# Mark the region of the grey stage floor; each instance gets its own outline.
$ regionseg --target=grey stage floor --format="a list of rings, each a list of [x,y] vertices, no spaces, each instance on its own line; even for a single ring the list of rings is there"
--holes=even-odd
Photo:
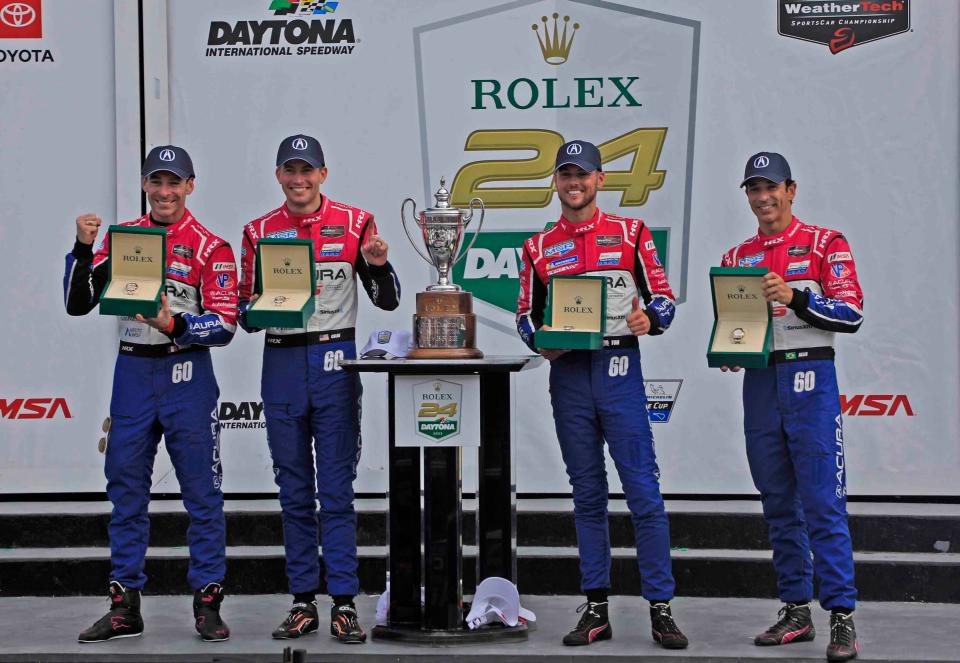
[[[674,602],[674,614],[692,642],[688,650],[668,653],[651,642],[646,603],[635,597],[614,597],[611,601],[614,639],[581,648],[565,648],[560,643],[561,636],[574,624],[579,597],[528,596],[522,602],[537,614],[538,625],[527,641],[450,647],[432,647],[370,641],[361,646],[342,646],[324,632],[286,643],[270,639],[269,632],[285,615],[291,599],[281,595],[227,597],[222,613],[233,631],[230,641],[216,644],[202,643],[193,632],[189,596],[145,596],[142,606],[147,630],[142,637],[81,646],[75,639],[77,633],[98,618],[108,607],[104,598],[0,598],[0,662],[69,662],[248,661],[280,663],[284,645],[307,649],[307,661],[389,661],[397,663],[452,660],[465,663],[494,660],[531,662],[660,660],[708,662],[759,661],[823,661],[828,635],[828,615],[817,609],[815,615],[818,636],[814,642],[794,644],[772,649],[754,647],[751,637],[774,620],[779,604],[773,600],[677,598]],[[861,661],[960,661],[960,604],[864,603],[856,613],[862,654]],[[362,621],[368,630],[373,626],[376,596],[358,597]]]

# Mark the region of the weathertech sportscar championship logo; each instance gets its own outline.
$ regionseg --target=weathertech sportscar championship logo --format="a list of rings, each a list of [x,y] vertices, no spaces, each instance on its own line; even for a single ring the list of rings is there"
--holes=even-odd
[[[779,0],[778,31],[781,35],[827,45],[834,55],[851,47],[909,31],[910,27],[909,0],[895,0],[875,2],[866,0],[854,2],[839,0]]]
[[[273,18],[265,20],[211,21],[205,53],[207,57],[260,56],[308,56],[349,55],[353,53],[357,40],[352,19],[337,19],[332,17],[341,3],[317,0],[272,0],[267,8]]]

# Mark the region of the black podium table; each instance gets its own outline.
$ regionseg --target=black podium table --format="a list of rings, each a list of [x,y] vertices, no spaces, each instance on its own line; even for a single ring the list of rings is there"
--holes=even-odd
[[[493,356],[480,359],[449,360],[445,359],[344,360],[340,364],[348,371],[387,373],[388,382],[389,458],[388,524],[390,596],[388,624],[374,627],[373,638],[432,643],[472,641],[506,637],[526,638],[526,627],[467,630],[464,625],[462,590],[461,447],[423,447],[423,511],[421,515],[421,447],[398,446],[395,413],[396,376],[479,376],[480,404],[480,441],[478,467],[477,523],[478,527],[477,581],[496,575],[516,583],[514,428],[512,394],[513,373],[540,365],[542,357],[534,356]],[[421,606],[421,585],[424,600]]]

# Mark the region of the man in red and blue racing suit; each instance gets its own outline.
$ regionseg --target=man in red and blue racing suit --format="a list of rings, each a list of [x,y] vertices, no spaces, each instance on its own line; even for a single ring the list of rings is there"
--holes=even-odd
[[[648,228],[641,220],[618,217],[598,210],[595,198],[604,181],[599,150],[590,143],[578,140],[562,145],[557,155],[554,178],[563,215],[555,225],[525,241],[522,257],[521,286],[517,310],[517,328],[525,344],[550,360],[550,390],[557,436],[573,493],[582,587],[586,595],[584,612],[575,628],[562,639],[565,645],[585,645],[612,637],[607,600],[610,587],[611,554],[607,518],[608,491],[603,446],[606,441],[621,480],[634,527],[643,596],[649,601],[653,638],[667,649],[685,648],[689,642],[674,622],[669,604],[675,588],[671,564],[668,522],[659,486],[659,474],[649,420],[637,336],[663,334],[675,316],[674,298]],[[544,318],[549,279],[557,275],[590,275],[606,277],[606,334],[602,350],[537,350],[535,331],[547,329]]]
[[[780,599],[784,602],[779,621],[754,639],[756,645],[765,646],[812,640],[815,633],[808,604],[813,598],[813,569],[820,580],[819,599],[822,608],[831,611],[831,638],[826,652],[829,661],[844,661],[857,657],[858,647],[852,615],[857,597],[852,550],[846,511],[846,479],[840,401],[834,362],[834,334],[857,332],[862,322],[863,298],[850,246],[841,232],[805,224],[791,213],[797,186],[783,155],[762,151],[748,160],[742,184],[759,225],[757,234],[723,254],[723,267],[767,267],[770,271],[764,276],[764,295],[773,307],[774,350],[769,367],[746,370],[743,387],[744,425],[748,459],[754,483],[760,493],[772,548]]]
[[[105,459],[106,493],[113,505],[109,528],[112,566],[109,589],[112,605],[108,614],[78,636],[81,643],[141,635],[140,592],[146,581],[144,566],[149,536],[148,508],[154,459],[162,435],[175,470],[190,523],[187,534],[190,556],[188,581],[195,590],[194,611],[197,631],[205,641],[221,641],[229,638],[229,629],[219,616],[225,567],[225,538],[217,404],[219,394],[208,347],[229,344],[236,329],[238,272],[231,246],[201,225],[184,205],[195,184],[193,166],[187,151],[175,146],[154,147],[144,162],[142,186],[152,211],[120,226],[166,229],[166,283],[156,318],[119,317],[119,354],[116,362],[110,408],[111,425]],[[71,315],[85,315],[95,308],[108,281],[110,252],[106,237],[94,252],[93,245],[102,221],[95,214],[85,214],[76,219],[77,238],[72,252],[66,256],[64,287],[66,311]]]
[[[305,329],[267,328],[263,360],[262,391],[268,438],[282,512],[287,577],[294,604],[284,622],[272,632],[274,638],[294,638],[318,631],[317,593],[321,585],[318,551],[317,498],[320,504],[319,524],[328,593],[332,596],[331,634],[346,643],[361,643],[366,639],[353,600],[359,590],[353,484],[361,451],[360,424],[361,383],[357,374],[341,370],[341,359],[355,359],[356,279],[360,281],[375,306],[390,311],[399,305],[400,286],[393,268],[387,260],[388,244],[378,236],[372,213],[334,201],[319,192],[328,173],[320,144],[313,136],[297,135],[283,139],[278,152],[276,176],[287,199],[284,205],[245,225],[241,249],[240,324],[250,332],[245,312],[256,295],[256,243],[263,238],[307,238],[313,241],[317,275],[315,310]]]

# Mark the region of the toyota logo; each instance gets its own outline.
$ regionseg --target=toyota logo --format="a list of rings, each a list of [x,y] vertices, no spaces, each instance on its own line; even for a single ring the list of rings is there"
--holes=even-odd
[[[303,138],[295,138],[292,143],[292,148],[299,151],[306,150],[308,146],[307,140]]]
[[[6,25],[15,28],[22,28],[31,25],[37,18],[36,11],[30,6],[24,3],[15,2],[5,5],[0,11],[0,20]]]
[[[766,168],[769,164],[769,157],[761,155],[755,159],[753,164],[755,168]]]
[[[158,155],[160,160],[166,162],[175,161],[175,152],[171,149],[162,149]]]
[[[577,155],[581,154],[582,150],[582,146],[578,143],[574,143],[567,147],[567,155]]]

